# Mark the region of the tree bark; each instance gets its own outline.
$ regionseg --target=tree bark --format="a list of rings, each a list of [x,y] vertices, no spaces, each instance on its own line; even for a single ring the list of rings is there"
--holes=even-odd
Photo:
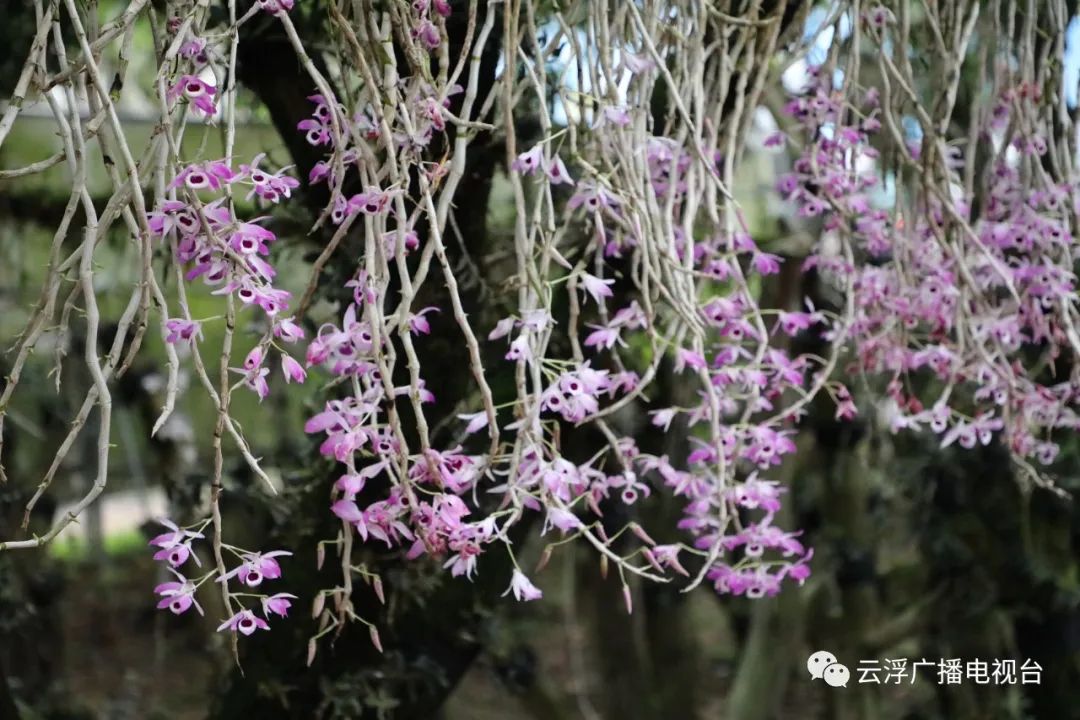
[[[21,716],[10,689],[4,667],[3,659],[0,659],[0,720],[21,720]]]

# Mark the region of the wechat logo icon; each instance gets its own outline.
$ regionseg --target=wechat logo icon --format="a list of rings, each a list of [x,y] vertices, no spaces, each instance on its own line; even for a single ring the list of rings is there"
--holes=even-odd
[[[828,651],[820,650],[810,655],[807,661],[807,669],[813,680],[822,679],[827,684],[833,687],[846,687],[850,677],[850,671],[846,666],[838,662],[837,657]]]

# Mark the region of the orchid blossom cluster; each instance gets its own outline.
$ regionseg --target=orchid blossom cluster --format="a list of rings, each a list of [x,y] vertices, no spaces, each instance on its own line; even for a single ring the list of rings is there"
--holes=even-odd
[[[547,549],[575,536],[591,544],[622,579],[629,609],[631,574],[659,581],[690,574],[684,557],[698,556],[691,586],[708,580],[718,592],[756,597],[777,594],[783,581],[805,582],[813,552],[777,522],[783,487],[762,477],[795,450],[794,428],[803,406],[827,383],[838,396],[847,392],[828,378],[832,360],[791,355],[787,340],[800,332],[830,330],[825,313],[794,308],[768,318],[755,299],[754,283],[779,271],[782,259],[756,246],[729,192],[742,133],[740,117],[721,124],[671,113],[672,131],[657,135],[643,109],[659,83],[675,82],[658,70],[674,47],[657,48],[637,30],[644,21],[629,4],[610,16],[591,8],[591,19],[631,43],[612,47],[600,32],[589,36],[593,92],[586,104],[563,78],[556,87],[539,71],[574,34],[559,24],[542,40],[531,18],[504,18],[504,57],[523,57],[524,84],[507,72],[486,102],[501,102],[515,208],[516,294],[503,317],[487,328],[474,328],[465,317],[446,249],[449,211],[473,129],[486,129],[474,71],[463,88],[440,51],[426,3],[415,3],[414,31],[394,34],[394,25],[341,24],[362,83],[351,92],[352,106],[333,100],[320,83],[298,132],[328,155],[310,173],[311,184],[329,183],[332,198],[326,216],[336,228],[332,246],[347,232],[360,232],[368,243],[348,287],[353,293],[338,322],[324,323],[308,345],[307,364],[333,376],[335,395],[304,429],[321,438],[320,453],[342,466],[329,506],[340,521],[345,585],[332,590],[339,612],[323,608],[323,630],[349,619],[353,537],[440,562],[452,576],[470,579],[482,569],[485,552],[511,552],[510,528],[534,516],[560,537]],[[454,442],[438,446],[425,419],[428,406],[437,403],[414,359],[435,318],[458,325],[476,384],[473,409],[460,414],[463,429]],[[643,453],[617,420],[619,412],[639,404],[666,365],[693,389],[683,405],[652,410],[652,425],[691,434],[693,446],[685,461]],[[645,503],[655,492],[669,492],[686,505],[678,528],[688,541],[659,545],[636,520],[612,532],[602,524],[605,505]],[[418,64],[393,69],[394,83],[378,82],[364,47],[387,44],[392,37],[417,40],[416,50],[440,68],[441,86]],[[560,426],[598,426],[608,442],[586,462],[573,462],[559,451]],[[484,342],[502,344],[502,362],[514,369],[517,395],[497,404],[479,355]],[[542,138],[519,147],[509,107],[523,94],[537,98]],[[449,308],[412,306],[435,260],[449,293]],[[509,592],[527,601],[543,595],[515,561]],[[410,446],[399,420],[401,402],[417,417],[418,446]],[[558,130],[548,108],[556,101],[579,112]],[[436,143],[454,148],[450,158],[433,164],[424,151]],[[498,13],[489,7],[475,40],[487,38]],[[568,334],[572,351],[565,355],[550,342],[555,331]],[[570,307],[569,318],[555,319],[559,295]],[[746,31],[761,41],[776,42],[773,31]],[[683,17],[687,33],[703,18]],[[391,381],[407,372],[406,385]]]
[[[113,380],[128,370],[156,316],[167,359],[166,403],[152,431],[156,434],[173,412],[180,385],[181,354],[190,357],[195,373],[215,407],[214,452],[210,482],[210,519],[195,531],[175,528],[152,541],[177,581],[159,585],[160,606],[178,614],[196,607],[195,589],[212,576],[218,579],[224,610],[231,616],[222,627],[245,634],[265,626],[267,613],[285,615],[290,595],[261,596],[263,619],[237,604],[244,595],[229,588],[233,577],[248,588],[281,574],[275,558],[288,551],[259,554],[239,550],[223,540],[220,501],[223,492],[224,438],[228,436],[256,475],[270,483],[228,407],[234,390],[246,387],[263,399],[269,392],[272,351],[277,350],[285,382],[303,382],[307,373],[286,347],[304,338],[304,330],[288,313],[290,294],[274,285],[276,273],[269,256],[276,238],[263,217],[243,218],[241,202],[269,208],[290,197],[300,183],[282,170],[270,170],[262,152],[247,163],[235,162],[236,118],[236,29],[263,13],[284,17],[293,0],[258,3],[240,18],[231,2],[226,26],[208,27],[212,15],[206,5],[169,4],[164,17],[150,13],[160,51],[154,88],[161,117],[138,161],[118,116],[115,98],[104,81],[102,51],[120,36],[129,39],[138,21],[147,17],[146,2],[132,2],[122,14],[106,24],[74,3],[35,3],[40,27],[53,32],[34,45],[19,84],[21,96],[31,84],[43,90],[55,84],[59,92],[41,93],[54,115],[64,147],[54,158],[14,175],[29,174],[66,160],[72,173],[72,196],[51,250],[44,291],[17,346],[17,355],[3,393],[6,409],[29,355],[46,332],[66,336],[72,310],[80,302],[85,319],[85,362],[93,382],[52,465],[27,505],[24,526],[95,409],[98,413],[97,473],[88,494],[45,535],[0,543],[0,549],[40,546],[50,541],[104,491],[108,479]],[[140,260],[110,348],[99,348],[100,318],[95,280],[97,247],[117,220],[122,221]],[[224,158],[187,157],[183,138],[191,126],[224,126]],[[114,195],[106,206],[98,206],[88,191],[87,140],[94,136],[100,147]],[[187,294],[197,280],[221,298],[222,315],[212,318],[193,318]],[[208,525],[214,567],[196,581],[179,574],[182,565],[200,560],[190,547]],[[253,323],[265,331],[246,351],[241,367],[232,367],[237,318],[251,309]],[[224,327],[216,379],[203,358],[204,324],[219,321]],[[66,257],[60,252],[76,208],[86,216],[84,242]],[[0,144],[7,135],[22,103],[11,104],[0,121]],[[70,27],[79,55],[69,59],[62,27]],[[241,565],[230,572],[224,559],[231,551]],[[47,72],[53,54],[62,69],[57,76]],[[127,72],[127,55],[122,52],[117,78]],[[65,355],[62,349],[55,354],[57,378]],[[57,307],[64,307],[59,326],[52,326]],[[143,198],[146,188],[152,188],[153,205]],[[57,22],[64,13],[71,26]]]
[[[942,446],[988,445],[997,434],[1032,481],[1049,482],[1039,467],[1051,464],[1059,453],[1059,432],[1080,429],[1075,358],[1078,351],[1074,220],[1080,201],[1074,178],[1075,145],[1070,134],[1052,149],[1046,140],[1060,108],[1040,101],[1049,81],[1044,71],[1023,63],[1010,71],[1007,48],[997,47],[988,64],[997,70],[987,96],[974,107],[972,126],[964,143],[951,145],[939,134],[921,131],[946,123],[952,108],[926,103],[912,92],[910,68],[890,51],[906,30],[887,9],[879,6],[865,13],[861,27],[880,48],[880,72],[908,96],[884,96],[877,86],[840,93],[826,71],[814,72],[804,93],[785,106],[803,150],[791,173],[780,178],[777,189],[794,204],[800,217],[820,217],[825,233],[816,253],[806,262],[848,287],[854,312],[850,327],[854,350],[849,371],[887,380],[884,418],[892,431],[927,429],[940,436]],[[899,157],[897,174],[912,173],[913,191],[889,205],[878,151],[885,133]],[[954,41],[961,52],[967,45],[979,19],[978,7],[973,5]],[[903,133],[897,107],[910,108],[907,125],[920,131]]]
[[[1075,143],[1051,128],[1072,128],[1068,114],[1046,98],[1055,82],[1031,32],[1015,41],[971,2],[927,6],[923,17],[948,66],[926,102],[908,58],[912,20],[906,0],[854,14],[840,3],[826,55],[787,104],[767,147],[792,146],[801,154],[776,188],[820,238],[805,264],[840,301],[811,303],[800,294],[770,308],[762,291],[797,262],[759,239],[738,200],[741,159],[767,105],[777,57],[799,62],[814,37],[792,40],[784,10],[753,3],[737,18],[706,2],[496,2],[326,3],[335,62],[317,62],[293,25],[294,0],[259,0],[240,16],[234,1],[216,27],[205,3],[165,2],[165,15],[137,0],[110,23],[88,22],[74,1],[36,4],[41,29],[16,92],[57,87],[67,102],[45,93],[65,147],[54,159],[4,173],[11,178],[66,161],[74,177],[71,200],[52,249],[46,283],[0,398],[2,421],[24,363],[60,308],[83,302],[91,387],[58,458],[27,506],[28,515],[94,408],[100,413],[97,475],[92,491],[44,537],[0,543],[0,549],[38,546],[52,539],[104,490],[108,474],[112,380],[127,369],[154,317],[168,358],[167,397],[155,433],[175,407],[182,350],[215,408],[209,519],[193,530],[176,527],[151,541],[177,580],[158,586],[159,606],[178,614],[195,606],[195,588],[216,577],[229,618],[219,627],[249,635],[289,609],[290,594],[262,595],[246,607],[229,582],[251,588],[281,575],[275,553],[249,553],[224,543],[220,506],[226,436],[256,475],[270,483],[229,408],[236,389],[267,397],[274,351],[286,382],[327,381],[305,429],[337,472],[326,484],[326,510],[341,521],[339,533],[319,544],[319,566],[329,545],[339,552],[342,580],[315,595],[316,640],[352,620],[376,627],[352,608],[353,579],[360,576],[382,600],[382,578],[354,556],[358,542],[438,564],[461,583],[483,573],[486,553],[508,553],[514,564],[506,594],[532,601],[544,593],[524,569],[510,535],[534,522],[546,543],[539,566],[571,538],[589,545],[620,578],[629,610],[634,577],[759,598],[808,580],[813,553],[790,523],[778,470],[796,450],[799,422],[816,396],[829,395],[841,420],[856,416],[856,400],[838,376],[882,380],[888,403],[879,408],[893,429],[930,427],[947,444],[972,447],[1000,436],[1021,463],[1050,463],[1059,450],[1052,431],[1078,428],[1075,375],[1058,370],[1080,350],[1074,294]],[[242,203],[273,208],[301,186],[260,152],[247,165],[236,161],[238,30],[256,17],[280,27],[310,82],[310,113],[294,130],[323,158],[307,171],[308,186],[330,197],[314,229],[325,240],[300,303],[277,286],[269,217],[248,217]],[[154,89],[161,115],[145,153],[136,161],[101,70],[101,50],[131,31],[144,12],[151,16],[159,62]],[[470,257],[454,216],[474,143],[481,136],[505,146],[505,184],[512,203],[510,241],[487,257]],[[94,253],[106,230],[122,219],[141,264],[110,349],[99,349]],[[473,384],[451,412],[428,387],[420,356],[435,329],[458,338]],[[951,141],[957,90],[967,61],[993,71],[993,96],[976,99],[966,143]],[[301,325],[329,262],[345,270],[347,299],[308,336]],[[87,191],[86,140],[94,134],[107,157],[113,199],[100,211]],[[468,312],[460,265],[482,266],[497,292],[484,313]],[[678,500],[683,512],[675,527],[645,529],[642,510],[660,494]],[[186,155],[184,134],[220,124],[225,153]],[[221,299],[221,317],[193,318],[187,296],[197,281]],[[215,566],[197,580],[180,574],[207,528]],[[217,378],[203,360],[207,322],[224,325]],[[84,242],[65,257],[61,244],[78,206],[87,217]],[[61,6],[69,19],[79,57],[69,58],[59,22]],[[568,437],[599,437],[584,460],[568,450]],[[246,341],[235,328],[246,311],[262,336]],[[11,103],[0,120],[2,144],[22,103]],[[642,423],[668,442],[643,450]],[[975,34],[987,39],[978,61],[967,51]],[[522,112],[536,118],[535,131],[523,130]],[[287,348],[304,342],[304,365]],[[660,395],[661,378],[679,389]],[[450,23],[465,33],[451,43]]]
[[[205,284],[216,288],[212,294],[231,296],[245,306],[259,307],[271,324],[271,334],[247,354],[242,368],[232,369],[242,376],[243,383],[264,399],[269,393],[265,347],[276,339],[286,344],[295,343],[304,337],[304,331],[291,317],[281,317],[288,308],[290,294],[271,285],[277,272],[265,258],[270,254],[270,245],[277,239],[274,233],[259,224],[263,217],[246,222],[237,219],[223,196],[204,204],[199,191],[221,192],[235,184],[251,184],[250,194],[272,203],[289,196],[298,181],[285,175],[270,173],[257,168],[262,156],[257,156],[250,165],[242,165],[236,173],[223,161],[194,164],[184,168],[169,186],[169,190],[183,189],[191,203],[175,199],[163,201],[159,209],[148,214],[148,225],[154,238],[171,244],[176,261],[190,268],[183,277],[188,282],[201,278]],[[189,317],[166,319],[167,342],[174,343],[200,339],[200,322]],[[288,352],[280,351],[280,366],[286,382],[303,382],[307,376],[303,368]]]
[[[278,580],[283,575],[277,557],[291,556],[290,552],[281,550],[264,553],[251,553],[226,545],[221,546],[236,556],[240,564],[215,579],[225,590],[226,606],[231,613],[233,599],[240,604],[240,608],[218,627],[218,632],[227,629],[249,636],[258,629],[270,630],[268,622],[273,614],[285,618],[296,596],[288,593],[262,594],[245,591],[258,589],[265,580]],[[195,579],[189,579],[179,571],[190,560],[198,567],[202,566],[198,553],[193,547],[193,542],[206,538],[202,532],[211,522],[203,521],[195,530],[179,527],[169,519],[161,519],[161,523],[169,530],[153,538],[149,544],[160,549],[154,555],[154,560],[164,560],[167,571],[174,576],[175,580],[159,584],[153,591],[161,597],[157,605],[158,609],[167,609],[175,615],[182,615],[193,607],[201,616],[205,612],[195,597],[198,588],[219,573],[214,568]],[[243,607],[240,597],[257,599],[261,618],[250,608]],[[240,592],[230,592],[228,583],[235,578],[244,589]]]

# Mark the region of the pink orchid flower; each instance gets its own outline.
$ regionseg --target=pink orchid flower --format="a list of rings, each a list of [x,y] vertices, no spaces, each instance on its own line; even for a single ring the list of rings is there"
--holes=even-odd
[[[169,569],[176,577],[178,581],[159,584],[153,591],[162,597],[157,605],[158,609],[168,608],[174,614],[179,615],[184,613],[193,606],[201,616],[205,613],[194,597],[196,587],[193,582],[174,570]]]
[[[256,616],[252,611],[246,609],[240,611],[224,622],[217,628],[218,632],[228,629],[233,631],[237,631],[246,636],[252,635],[257,629],[270,630],[268,623],[263,619]]]

